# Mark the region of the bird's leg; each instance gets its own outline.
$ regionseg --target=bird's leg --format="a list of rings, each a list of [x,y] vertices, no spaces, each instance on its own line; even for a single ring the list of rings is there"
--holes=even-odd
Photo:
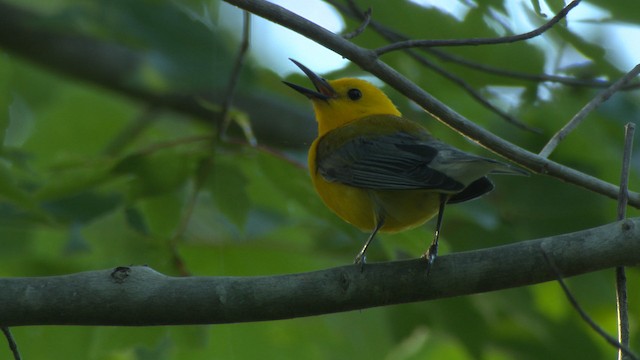
[[[439,237],[441,230],[443,216],[444,210],[448,197],[446,194],[440,194],[440,200],[438,216],[437,217],[436,228],[433,240],[427,251],[423,254],[422,258],[427,259],[427,274],[429,273],[434,262],[437,256],[438,250],[438,245]]]
[[[360,264],[362,270],[366,261],[366,252],[370,244],[374,238],[377,233],[384,224],[384,215],[376,215],[376,221],[375,226],[372,232],[362,248],[355,258],[354,264]]]

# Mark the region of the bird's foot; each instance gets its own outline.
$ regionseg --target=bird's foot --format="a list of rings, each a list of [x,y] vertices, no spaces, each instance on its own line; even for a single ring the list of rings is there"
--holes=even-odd
[[[438,244],[434,242],[429,248],[421,257],[421,259],[424,259],[427,263],[427,274],[429,274],[435,260],[437,256],[438,250]]]
[[[355,258],[354,263],[356,265],[360,265],[360,271],[362,272],[364,268],[364,264],[366,263],[366,256],[363,252],[359,252]]]

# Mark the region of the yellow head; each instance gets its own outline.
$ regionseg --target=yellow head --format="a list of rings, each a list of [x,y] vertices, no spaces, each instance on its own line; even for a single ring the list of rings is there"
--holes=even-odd
[[[346,78],[330,81],[323,79],[301,64],[292,60],[310,79],[315,87],[316,91],[286,82],[284,83],[303,94],[312,100],[320,135],[353,121],[371,115],[389,115],[402,116],[388,97],[379,89],[369,82],[360,79]]]

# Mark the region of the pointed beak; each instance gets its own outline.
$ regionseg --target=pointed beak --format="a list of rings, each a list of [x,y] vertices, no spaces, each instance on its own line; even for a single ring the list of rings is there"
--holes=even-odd
[[[316,74],[305,66],[293,59],[289,59],[304,72],[311,81],[314,86],[316,90],[311,90],[295,84],[284,81],[282,82],[312,100],[316,99],[323,100],[327,100],[336,96],[336,92],[330,85],[327,81]]]

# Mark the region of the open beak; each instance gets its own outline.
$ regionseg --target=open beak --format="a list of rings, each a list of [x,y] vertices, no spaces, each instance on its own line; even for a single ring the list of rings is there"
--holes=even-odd
[[[300,63],[293,59],[289,59],[304,72],[311,81],[314,86],[316,90],[311,90],[295,84],[283,81],[283,83],[311,99],[327,100],[336,96],[336,92],[335,91],[326,80],[322,78]]]

